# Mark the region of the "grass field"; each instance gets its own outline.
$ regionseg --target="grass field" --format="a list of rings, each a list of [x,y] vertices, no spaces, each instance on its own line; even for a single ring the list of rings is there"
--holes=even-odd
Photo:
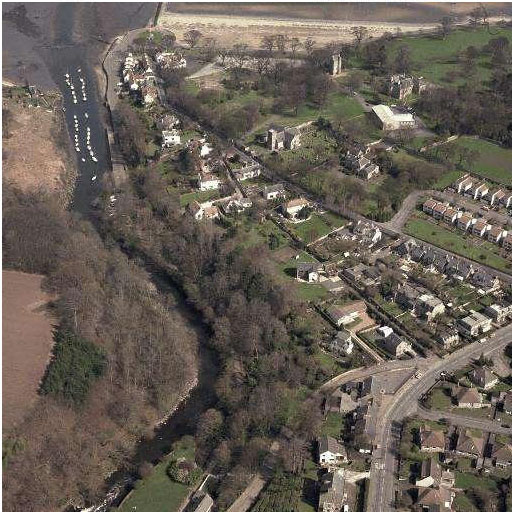
[[[455,486],[458,488],[467,489],[472,487],[476,487],[483,488],[493,491],[497,491],[497,484],[495,480],[478,475],[474,475],[470,473],[455,471]]]
[[[445,393],[443,389],[436,388],[432,390],[432,391],[428,399],[428,402],[432,409],[446,411],[451,408],[451,398]]]
[[[207,190],[203,191],[197,191],[184,194],[180,195],[180,206],[184,207],[191,203],[195,201],[202,202],[208,201],[220,197],[219,190]]]
[[[507,273],[512,273],[512,263],[497,254],[493,251],[494,247],[489,243],[481,241],[471,237],[466,238],[462,235],[448,230],[443,227],[419,218],[413,218],[407,222],[404,231],[410,235],[452,252],[466,257],[475,261],[489,266]]]
[[[457,61],[457,54],[469,46],[474,46],[479,50],[491,39],[497,37],[506,37],[512,43],[512,29],[493,27],[492,32],[483,27],[476,29],[459,29],[452,32],[444,40],[439,36],[404,37],[390,44],[389,54],[390,58],[394,58],[400,46],[407,45],[410,49],[414,72],[423,76],[429,81],[446,85],[460,85],[468,81],[467,74],[462,73],[453,81],[446,80],[447,73],[455,70],[460,72],[461,68]],[[481,84],[491,77],[493,70],[488,56],[481,56],[476,61],[474,82]]]
[[[443,190],[455,182],[458,178],[465,173],[462,171],[454,170],[446,172],[440,179],[439,178],[433,186],[434,189],[439,190]]]
[[[291,225],[291,226],[297,234],[304,242],[309,243],[320,237],[325,235],[334,229],[325,222],[321,215],[315,213],[312,214],[310,219],[300,223]]]
[[[321,430],[322,434],[330,436],[337,439],[340,437],[344,422],[342,417],[339,413],[329,412],[326,417],[322,425]]]
[[[457,493],[457,494],[453,502],[453,507],[456,512],[478,512],[478,509],[474,506],[472,502],[465,494],[461,493]]]
[[[469,137],[461,137],[450,144],[458,148],[462,147],[478,151],[480,155],[478,159],[470,164],[467,169],[471,172],[505,185],[512,186],[512,150],[498,146],[498,145],[482,140]]]
[[[159,512],[163,510],[170,512],[176,511],[179,507],[189,491],[187,486],[173,481],[167,476],[166,471],[168,460],[164,460],[155,467],[152,475],[140,481],[131,494],[127,497],[119,508],[119,512],[131,512],[135,510],[138,512]]]

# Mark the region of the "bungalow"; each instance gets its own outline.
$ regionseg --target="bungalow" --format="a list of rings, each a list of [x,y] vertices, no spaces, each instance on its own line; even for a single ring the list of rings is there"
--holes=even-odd
[[[162,133],[162,147],[165,148],[180,144],[181,142],[181,137],[179,131],[175,129],[171,129],[173,130],[163,130]]]
[[[458,218],[457,223],[457,227],[460,229],[466,230],[467,231],[476,220],[472,218],[472,216],[468,213],[464,213]]]
[[[423,211],[429,215],[433,215],[433,211],[434,207],[438,204],[437,201],[434,200],[430,198],[423,203],[423,208],[422,206]]]
[[[342,306],[332,306],[327,310],[327,314],[338,327],[349,324],[360,318],[360,315],[366,312],[366,305],[364,301],[356,301],[348,305]]]
[[[512,232],[510,233],[509,233],[503,238],[503,242],[502,242],[504,250],[512,251]]]
[[[479,387],[487,390],[495,386],[500,380],[488,369],[483,367],[476,367],[471,373],[470,371],[469,377],[472,382]]]
[[[449,206],[448,204],[438,203],[433,209],[433,215],[434,219],[438,220],[442,218],[443,218],[444,214],[448,208]]]
[[[281,184],[277,184],[269,186],[265,186],[263,191],[263,195],[266,200],[274,200],[285,196],[285,190],[283,185]]]
[[[347,461],[347,453],[345,447],[340,444],[337,440],[329,436],[322,436],[318,441],[319,463],[323,467],[336,465]]]
[[[447,208],[443,216],[443,220],[448,223],[453,224],[457,220],[459,216],[459,211],[454,208],[451,207]]]
[[[512,207],[512,193],[509,193],[502,197],[501,202],[506,208],[508,208]]]
[[[479,437],[470,431],[466,430],[459,434],[456,445],[455,453],[461,456],[476,458],[482,457],[484,453],[484,447],[485,443],[483,437]]]
[[[471,230],[473,234],[480,237],[484,237],[487,231],[491,230],[491,226],[483,219],[478,219],[473,225]]]
[[[441,476],[442,472],[441,468],[437,462],[432,458],[428,458],[422,462],[420,474],[418,479],[416,480],[415,485],[418,487],[438,487],[441,482]]]
[[[487,307],[486,307],[484,311],[485,315],[492,319],[494,322],[499,323],[503,322],[512,311],[512,305],[510,304],[500,305],[502,304],[493,304]]]
[[[445,439],[444,434],[442,430],[434,430],[430,427],[426,425],[422,425],[419,432],[420,442],[420,449],[422,452],[435,453],[439,453],[445,451]]]
[[[286,203],[282,206],[282,210],[284,214],[290,218],[295,219],[299,213],[301,211],[305,208],[309,206],[309,202],[303,198],[298,198],[291,200]]]
[[[473,180],[470,176],[466,174],[460,178],[454,183],[454,187],[457,192],[457,193],[462,194],[466,193],[472,186],[473,184]]]
[[[417,505],[422,512],[448,512],[452,511],[452,505],[455,494],[450,490],[445,487],[438,488],[434,488],[420,489],[418,493]]]
[[[506,195],[506,193],[501,189],[499,189],[489,194],[489,202],[491,206],[499,205],[502,200]]]
[[[467,337],[473,337],[477,336],[481,333],[485,333],[491,329],[491,319],[485,316],[478,312],[473,311],[471,314],[457,321],[457,328],[460,334]]]
[[[498,226],[494,225],[496,226],[492,226],[487,235],[490,242],[494,243],[499,244],[500,240],[507,235],[507,231],[505,231],[502,227]]]
[[[459,387],[452,390],[457,406],[461,408],[481,408],[485,406],[482,395],[474,388]]]
[[[221,181],[219,178],[212,174],[207,172],[203,173],[198,173],[198,188],[202,191],[218,189],[220,187]]]
[[[299,280],[303,280],[311,283],[314,282],[318,282],[319,278],[319,265],[316,263],[298,263],[296,270],[296,278]]]
[[[498,467],[504,468],[508,467],[512,465],[512,444],[508,443],[503,445],[499,444],[495,444],[492,449],[491,456],[494,460],[495,465]]]

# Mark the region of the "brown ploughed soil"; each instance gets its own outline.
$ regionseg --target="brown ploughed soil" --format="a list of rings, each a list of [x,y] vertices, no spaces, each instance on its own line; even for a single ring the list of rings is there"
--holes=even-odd
[[[3,280],[3,289],[2,293],[3,305],[2,319],[3,323],[3,344],[2,348],[3,364],[2,386],[3,412],[2,426],[5,431],[12,427],[23,418],[36,399],[40,381],[45,371],[53,343],[52,328],[54,321],[44,308],[51,298],[41,290],[41,282],[44,276],[4,270],[2,274]]]

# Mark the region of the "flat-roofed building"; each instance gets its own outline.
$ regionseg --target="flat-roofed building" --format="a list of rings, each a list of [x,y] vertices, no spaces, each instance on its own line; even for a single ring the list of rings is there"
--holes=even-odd
[[[413,128],[417,125],[413,115],[410,113],[402,109],[381,104],[373,107],[372,111],[378,125],[383,131],[390,131],[408,128]]]

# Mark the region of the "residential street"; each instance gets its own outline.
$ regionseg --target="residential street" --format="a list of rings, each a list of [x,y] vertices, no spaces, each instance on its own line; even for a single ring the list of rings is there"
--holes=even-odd
[[[499,434],[512,435],[512,429],[503,427],[499,422],[484,419],[474,418],[469,416],[465,416],[453,413],[447,411],[431,410],[418,406],[418,412],[420,417],[430,420],[437,421],[442,418],[445,418],[451,424],[470,428],[479,429],[485,431]]]
[[[423,376],[419,380],[412,379],[395,395],[386,412],[377,424],[378,431],[375,442],[376,448],[373,455],[367,507],[367,512],[386,512],[392,509],[395,492],[395,461],[394,451],[399,439],[399,431],[396,424],[416,411],[418,399],[432,387],[439,377],[440,371],[452,371],[464,366],[482,353],[487,356],[493,352],[504,348],[512,339],[512,324],[496,331],[494,339],[483,345],[477,342],[468,345],[456,351],[449,356],[430,365]]]

